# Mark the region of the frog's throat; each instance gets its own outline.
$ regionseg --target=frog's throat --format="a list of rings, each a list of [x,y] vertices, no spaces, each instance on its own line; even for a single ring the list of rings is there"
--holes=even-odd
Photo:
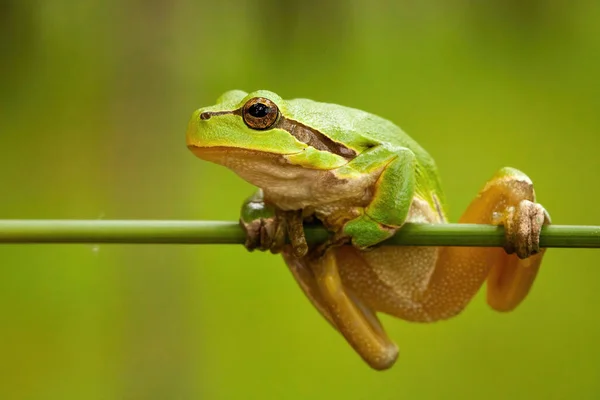
[[[342,204],[346,207],[365,206],[372,194],[370,188],[374,185],[378,174],[362,174],[351,179],[341,178],[332,170],[326,170],[291,164],[284,155],[275,154],[244,149],[220,147],[202,148],[191,148],[198,157],[208,161],[213,162],[224,166],[252,185],[263,189],[265,200],[283,210],[299,210],[309,207],[325,216],[335,212],[329,205],[334,204]]]
[[[307,126],[295,120],[280,115],[271,129],[275,128],[285,130],[291,135],[299,141],[313,147],[318,150],[325,151],[335,154],[349,160],[355,158],[357,155],[356,151],[340,143],[333,140],[317,130]],[[205,120],[223,115],[235,115],[243,119],[242,108],[231,111],[206,111],[200,114],[200,119]]]

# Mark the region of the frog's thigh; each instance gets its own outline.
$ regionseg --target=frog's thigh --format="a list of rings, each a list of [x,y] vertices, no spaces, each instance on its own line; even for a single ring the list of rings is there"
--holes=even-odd
[[[334,249],[330,249],[325,255],[316,260],[305,257],[299,260],[284,254],[287,262],[295,277],[307,296],[324,317],[335,326],[348,342],[373,369],[385,369],[393,366],[398,354],[398,350],[395,344],[389,340],[374,312],[343,286],[339,273]]]
[[[513,254],[509,255],[501,248],[455,248],[442,248],[434,277],[435,280],[450,280],[449,284],[461,290],[467,301],[475,292],[487,276],[487,300],[489,305],[499,311],[508,311],[513,309],[525,298],[531,287],[538,271],[544,251],[523,260]],[[487,224],[494,223],[494,213],[503,213],[507,207],[516,206],[523,200],[536,201],[532,183],[526,175],[517,170],[506,168],[499,171],[493,179],[489,181],[479,195],[469,206],[460,219],[460,223],[476,223]],[[440,282],[431,282],[434,285]]]

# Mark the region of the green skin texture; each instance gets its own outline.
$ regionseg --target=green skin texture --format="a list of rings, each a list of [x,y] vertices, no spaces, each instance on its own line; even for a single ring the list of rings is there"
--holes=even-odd
[[[322,170],[334,170],[336,177],[350,179],[384,167],[376,184],[376,189],[371,201],[364,209],[361,215],[347,222],[343,228],[343,233],[352,238],[352,243],[359,248],[370,247],[390,237],[406,220],[413,198],[417,196],[427,201],[433,210],[438,206],[444,210],[444,198],[434,161],[427,152],[397,126],[385,119],[363,111],[343,106],[304,99],[284,100],[273,92],[261,90],[250,93],[234,90],[222,94],[215,105],[197,110],[193,115],[187,133],[188,143],[200,143],[204,147],[218,146],[258,151],[267,153],[285,155],[289,163],[307,168]],[[349,161],[328,151],[317,150],[300,141],[283,129],[273,128],[266,131],[257,131],[248,127],[239,115],[227,114],[215,116],[198,128],[200,114],[204,112],[224,112],[239,109],[249,100],[256,97],[264,97],[274,102],[278,107],[282,116],[298,122],[319,132],[333,141],[354,150],[357,156]]]

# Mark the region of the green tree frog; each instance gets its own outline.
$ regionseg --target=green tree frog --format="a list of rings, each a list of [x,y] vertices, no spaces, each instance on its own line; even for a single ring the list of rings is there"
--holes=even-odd
[[[376,314],[382,312],[408,321],[433,322],[459,314],[487,279],[487,302],[498,311],[511,311],[525,298],[536,276],[545,249],[539,249],[539,236],[542,225],[551,223],[545,208],[536,202],[532,182],[523,172],[510,168],[500,169],[486,184],[461,217],[459,222],[504,225],[506,233],[506,248],[375,246],[399,230],[405,222],[442,223],[447,222],[443,193],[434,160],[420,145],[390,121],[357,109],[305,99],[285,100],[273,92],[261,90],[250,93],[234,90],[221,95],[216,104],[194,112],[187,129],[187,146],[199,158],[226,166],[260,190],[242,206],[241,222],[248,235],[247,248],[280,252],[300,287],[316,308],[373,369],[387,369],[397,360],[398,348],[387,336]],[[306,244],[302,223],[317,219],[332,233],[328,243],[312,246]]]

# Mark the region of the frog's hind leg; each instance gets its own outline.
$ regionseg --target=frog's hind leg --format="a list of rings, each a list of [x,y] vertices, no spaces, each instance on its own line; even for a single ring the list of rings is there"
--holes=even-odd
[[[489,305],[499,311],[509,311],[515,308],[527,295],[537,275],[545,250],[539,248],[539,236],[542,226],[551,223],[549,213],[539,204],[535,203],[535,195],[532,184],[528,177],[516,170],[505,168],[501,173],[499,182],[491,185],[500,198],[500,205],[505,201],[509,203],[503,212],[496,211],[492,219],[492,223],[504,226],[506,233],[505,253],[495,259],[487,279],[487,300]]]
[[[465,247],[445,247],[440,249],[435,271],[423,296],[422,303],[426,312],[439,318],[447,318],[461,311],[487,277],[487,301],[490,306],[499,311],[509,311],[515,308],[527,295],[537,274],[545,249],[539,249],[539,236],[542,225],[550,223],[550,217],[541,205],[536,203],[532,182],[524,173],[511,168],[503,168],[493,177],[470,205],[460,219],[460,223],[472,223],[504,225],[507,235],[507,243],[506,250],[501,248]]]
[[[317,258],[311,257],[296,258],[284,250],[284,258],[302,289],[313,304],[321,313],[346,339],[349,343],[372,368],[380,370],[390,368],[397,359],[398,348],[387,336],[374,312],[358,299],[351,291],[344,287],[339,274],[336,256],[336,249],[328,249],[323,256]]]

